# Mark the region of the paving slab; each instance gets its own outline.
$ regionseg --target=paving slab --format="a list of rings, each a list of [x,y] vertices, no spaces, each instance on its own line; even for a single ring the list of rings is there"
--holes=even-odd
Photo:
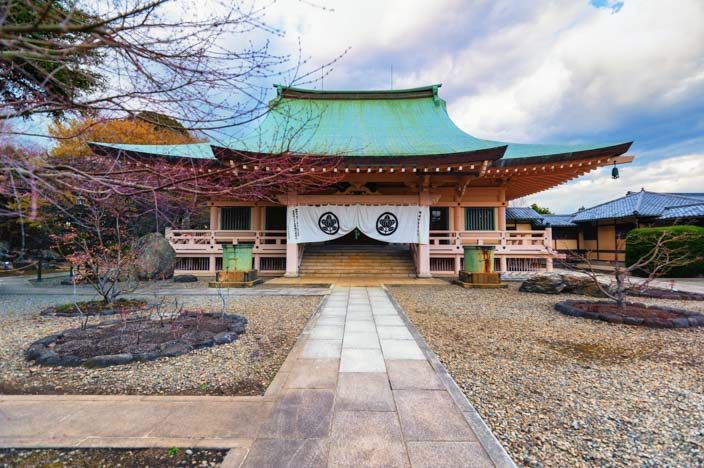
[[[372,320],[367,321],[351,321],[346,323],[345,329],[345,333],[352,332],[376,332],[377,327],[375,325]]]
[[[330,437],[330,461],[328,466],[343,467],[377,466],[400,467],[410,466],[404,445],[402,441],[402,434],[398,420],[394,412],[346,411],[336,411]]]
[[[425,361],[425,356],[420,348],[414,340],[381,339],[381,345],[383,353],[385,359],[394,359],[417,360]]]
[[[299,359],[297,364],[291,372],[286,382],[285,387],[291,389],[335,389],[337,382],[339,366],[339,359]]]
[[[383,315],[375,316],[375,322],[377,326],[405,326],[403,320],[397,315]]]
[[[440,442],[412,441],[407,443],[408,453],[411,463],[414,468],[441,468],[474,467],[480,468],[494,466],[488,459],[486,454],[479,442]]]
[[[467,441],[478,442],[477,437],[470,428],[462,413],[457,407],[448,393],[444,390],[393,390],[394,397],[405,438],[407,440],[436,441]]]
[[[252,446],[248,455],[242,466],[254,468],[269,467],[309,467],[313,468],[320,467],[326,467],[328,463],[328,439],[287,440],[277,439],[258,439]]]
[[[380,349],[379,337],[376,332],[346,332],[344,335],[343,344],[343,348]]]
[[[336,340],[308,340],[305,345],[302,353],[302,357],[307,358],[339,358],[341,353],[342,339]]]
[[[377,326],[377,331],[379,338],[387,340],[391,339],[398,340],[414,340],[413,337],[405,326]]]
[[[258,438],[271,439],[292,439],[296,440],[327,437],[332,416],[334,396],[334,390],[312,390],[290,389],[285,391],[281,399],[273,410],[270,416],[261,427]]]
[[[442,390],[444,387],[442,382],[430,365],[424,360],[386,360],[386,364],[389,381],[392,389],[396,390],[409,389]]]
[[[333,340],[342,339],[344,332],[344,325],[324,325],[316,324],[310,331],[310,339]]]
[[[343,349],[341,355],[340,372],[385,372],[385,365],[383,356],[381,350],[373,349],[359,349],[350,348]]]
[[[337,393],[336,397],[335,406],[336,411],[395,411],[395,404],[387,376],[382,373],[341,373],[338,379]]]

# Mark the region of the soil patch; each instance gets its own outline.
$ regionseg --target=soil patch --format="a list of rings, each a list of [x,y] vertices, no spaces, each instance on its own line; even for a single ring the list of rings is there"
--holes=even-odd
[[[112,315],[120,313],[121,310],[133,310],[147,306],[147,301],[136,299],[118,299],[111,305],[105,304],[102,300],[77,302],[77,304],[72,303],[49,307],[40,312],[41,315],[51,315],[63,317],[77,317],[82,313],[89,316],[100,315]],[[76,306],[80,307],[80,313]]]
[[[65,449],[0,449],[0,466],[47,467],[55,468],[62,467],[106,467],[191,466],[216,466],[220,464],[226,455],[226,450],[212,450],[173,448],[169,449],[161,448],[151,448],[149,449],[77,449],[73,450]]]
[[[618,307],[614,302],[594,301],[579,301],[569,300],[555,304],[555,309],[566,315],[610,322],[661,328],[684,328],[704,326],[704,315],[686,310],[663,306],[650,306],[639,303],[627,303],[622,307]]]
[[[35,341],[27,350],[27,358],[43,365],[102,367],[126,364],[135,361],[148,361],[164,357],[173,357],[188,353],[194,349],[233,342],[240,334],[244,333],[247,319],[239,315],[228,315],[197,313],[186,313],[167,320],[140,318],[108,321],[89,326],[83,330],[77,328],[66,330]]]

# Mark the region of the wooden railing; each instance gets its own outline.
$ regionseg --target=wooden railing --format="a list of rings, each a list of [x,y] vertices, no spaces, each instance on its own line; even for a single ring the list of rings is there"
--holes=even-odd
[[[167,229],[165,233],[166,238],[178,254],[203,254],[222,253],[222,244],[238,244],[247,243],[254,244],[254,252],[261,254],[285,254],[286,248],[286,232],[277,230],[273,231],[245,231],[223,230],[177,230]]]
[[[430,231],[430,250],[431,256],[436,255],[450,254],[461,255],[463,251],[463,247],[467,245],[492,245],[496,247],[496,253],[512,253],[516,254],[525,253],[552,253],[551,229],[536,231]]]

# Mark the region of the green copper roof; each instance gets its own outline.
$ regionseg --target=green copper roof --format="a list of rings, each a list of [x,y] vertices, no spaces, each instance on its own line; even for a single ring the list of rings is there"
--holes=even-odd
[[[503,160],[560,155],[624,146],[620,154],[627,150],[629,143],[582,145],[550,145],[516,144],[477,138],[459,129],[449,117],[445,101],[438,97],[439,84],[414,89],[374,91],[326,91],[277,86],[278,95],[270,104],[270,110],[258,128],[245,137],[211,145],[237,151],[271,154],[286,152],[315,155],[382,158],[386,157],[460,155],[486,150],[492,151],[497,157],[503,154]],[[215,157],[207,144],[170,146],[114,145],[99,145],[141,153],[203,159]]]
[[[261,153],[278,153],[286,151],[305,154],[371,157],[433,155],[469,152],[503,146],[502,144],[477,139],[461,131],[449,118],[444,101],[438,98],[434,87],[405,90],[356,92],[320,91],[309,92],[292,88],[280,88],[278,97],[271,103],[271,110],[261,124],[252,134],[241,140],[233,140],[224,145],[231,149]]]

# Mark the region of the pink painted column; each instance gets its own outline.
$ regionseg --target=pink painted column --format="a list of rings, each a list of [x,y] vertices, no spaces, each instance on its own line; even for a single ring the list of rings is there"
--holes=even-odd
[[[299,275],[298,267],[299,263],[299,245],[294,243],[287,243],[286,248],[286,270],[285,277],[298,277]]]
[[[417,273],[419,278],[428,278],[432,277],[430,270],[430,253],[429,244],[417,244],[418,266],[417,264],[418,271]]]
[[[210,209],[210,230],[218,230],[220,229],[219,222],[219,215],[220,209],[219,207],[211,206]]]

